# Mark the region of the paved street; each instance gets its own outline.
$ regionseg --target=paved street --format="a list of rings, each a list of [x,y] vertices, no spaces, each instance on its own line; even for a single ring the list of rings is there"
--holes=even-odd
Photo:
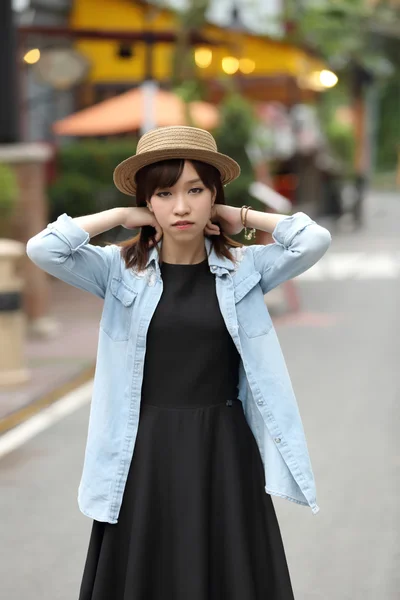
[[[370,198],[365,230],[354,233],[348,228],[334,234],[333,247],[313,273],[299,279],[302,313],[292,318],[278,317],[276,324],[300,406],[317,482],[320,513],[314,517],[310,510],[279,499],[275,500],[297,600],[398,600],[400,585],[400,511],[399,507],[400,471],[400,377],[398,371],[400,344],[398,333],[400,326],[400,196],[388,194]],[[91,523],[78,512],[76,498],[82,463],[89,408],[84,406],[0,460],[0,508],[2,516],[0,542],[0,595],[3,600],[73,600],[77,597]]]

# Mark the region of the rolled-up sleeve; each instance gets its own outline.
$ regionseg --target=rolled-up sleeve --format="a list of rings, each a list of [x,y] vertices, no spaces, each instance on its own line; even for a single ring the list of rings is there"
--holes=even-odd
[[[89,234],[76,224],[71,217],[63,213],[54,223],[50,223],[45,229],[30,239],[27,244],[26,251],[29,258],[40,268],[50,274],[74,286],[92,293],[99,297],[104,298],[114,256],[117,249],[115,246],[98,247],[90,244]]]
[[[302,211],[281,220],[277,225],[273,233],[274,243],[266,245],[255,245],[250,247],[253,253],[255,267],[261,274],[261,286],[265,294],[283,282],[295,277],[306,271],[322,258],[331,244],[331,235],[329,231],[315,222]]]

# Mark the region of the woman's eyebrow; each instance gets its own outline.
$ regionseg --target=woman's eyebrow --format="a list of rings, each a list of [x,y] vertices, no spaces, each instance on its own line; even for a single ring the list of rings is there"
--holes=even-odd
[[[185,182],[185,185],[191,185],[197,183],[203,183],[200,177],[195,179],[189,180]],[[168,189],[175,186],[161,186],[157,188],[157,190]]]

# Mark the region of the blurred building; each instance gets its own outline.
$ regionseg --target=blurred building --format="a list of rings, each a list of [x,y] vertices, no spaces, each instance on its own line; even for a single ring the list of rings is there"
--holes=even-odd
[[[22,136],[25,141],[52,140],[51,126],[54,121],[73,111],[75,107],[74,99],[71,94],[70,90],[57,90],[51,83],[44,80],[40,77],[37,67],[22,59],[29,51],[38,49],[42,53],[57,47],[71,46],[71,41],[63,36],[50,38],[45,33],[35,32],[36,27],[55,28],[68,26],[72,0],[13,0],[13,7],[15,11],[16,21],[20,32],[25,28],[31,28],[33,32],[27,37],[19,35],[19,49],[21,117],[21,124]],[[34,60],[28,55],[27,60]]]
[[[52,140],[51,126],[53,122],[77,110],[139,85],[146,79],[153,79],[166,89],[170,85],[173,66],[175,43],[180,30],[179,17],[174,9],[184,7],[184,2],[176,0],[161,3],[138,0],[31,0],[15,0],[16,6],[26,10],[19,10],[19,36],[21,53],[29,60],[21,69],[23,102],[24,137],[28,140]],[[223,79],[234,79],[237,88],[246,97],[255,101],[278,101],[289,107],[311,99],[316,95],[315,77],[325,69],[324,63],[312,53],[261,33],[262,29],[279,35],[278,17],[282,8],[280,0],[270,0],[259,7],[259,3],[249,4],[240,12],[241,3],[228,0],[212,0],[208,14],[209,21],[192,35],[191,46],[197,67],[197,74],[204,82],[208,101],[219,102],[224,93]]]

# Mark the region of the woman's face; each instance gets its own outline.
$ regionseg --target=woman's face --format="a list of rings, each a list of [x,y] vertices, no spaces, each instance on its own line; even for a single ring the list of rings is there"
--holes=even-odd
[[[156,219],[162,228],[164,236],[170,237],[177,241],[189,241],[204,234],[204,229],[210,217],[212,205],[215,199],[215,194],[206,188],[194,167],[190,161],[185,161],[184,167],[181,176],[173,186],[168,188],[159,188],[154,191],[149,203]]]

